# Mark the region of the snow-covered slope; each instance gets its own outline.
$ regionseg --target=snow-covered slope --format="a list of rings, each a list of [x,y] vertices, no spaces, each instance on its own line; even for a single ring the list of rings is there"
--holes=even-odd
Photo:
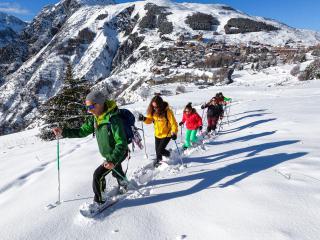
[[[142,1],[117,4],[108,0],[64,0],[54,5],[50,5],[44,8],[21,34],[19,48],[12,47],[6,51],[13,55],[9,61],[15,60],[17,55],[24,55],[15,62],[10,62],[10,67],[5,63],[3,67],[7,75],[0,76],[0,134],[21,130],[30,124],[38,116],[37,108],[46,100],[58,92],[65,75],[66,65],[70,62],[73,66],[74,77],[83,78],[93,82],[100,82],[100,86],[110,90],[114,93],[123,93],[122,97],[131,91],[139,84],[151,78],[151,69],[159,59],[157,51],[163,47],[173,46],[175,41],[182,35],[186,34],[191,37],[195,35],[203,34],[204,42],[212,42],[222,41],[228,44],[237,45],[241,43],[259,42],[271,45],[283,45],[289,42],[293,45],[311,45],[319,43],[319,33],[305,30],[294,29],[278,22],[258,17],[253,17],[224,5],[216,4],[178,3],[162,0],[155,3],[151,1]],[[247,19],[253,25],[251,30],[236,27],[230,23],[230,19]],[[186,23],[187,18],[199,12],[202,12],[202,19],[192,25]],[[229,30],[259,31],[235,34],[226,34],[226,24],[230,24]],[[278,30],[270,31],[263,31],[259,28],[266,29],[272,28]],[[208,30],[192,30],[200,28]],[[211,19],[208,24],[209,14]],[[171,40],[164,40],[164,37]]]
[[[58,187],[56,160],[56,142],[42,142],[35,137],[36,129],[0,137],[0,198],[1,216],[0,220],[1,236],[2,240],[31,239],[129,239],[133,240],[166,239],[204,239],[244,240],[251,239],[267,240],[300,239],[317,240],[319,236],[320,197],[319,192],[320,170],[318,144],[320,140],[319,123],[319,113],[320,84],[316,81],[286,86],[266,86],[256,81],[255,85],[214,87],[200,90],[192,85],[186,85],[187,93],[165,98],[173,108],[179,122],[184,104],[191,101],[201,115],[200,105],[211,97],[215,92],[223,91],[225,95],[234,98],[228,119],[224,119],[223,127],[218,137],[205,144],[206,151],[197,150],[182,159],[188,168],[179,168],[180,160],[175,156],[168,167],[161,170],[142,169],[151,161],[144,157],[144,151],[136,150],[129,162],[125,161],[122,166],[128,166],[128,178],[139,185],[140,191],[144,193],[144,197],[135,192],[127,199],[117,204],[94,220],[85,219],[79,215],[79,205],[92,200],[91,180],[94,170],[102,161],[97,149],[96,140],[91,137],[80,139],[60,139],[60,150],[61,192],[62,204],[52,210],[46,210],[45,206],[56,201],[58,197]],[[154,154],[153,125],[144,126],[147,144],[147,152],[151,159]],[[145,112],[148,101],[126,106],[132,110]],[[107,189],[110,190],[116,183],[112,176],[107,176]],[[165,85],[165,89],[174,89],[175,85]],[[171,141],[169,146],[176,153],[175,146]],[[260,82],[268,82],[258,75]],[[180,133],[177,143],[181,146]],[[243,75],[241,81],[246,81]]]

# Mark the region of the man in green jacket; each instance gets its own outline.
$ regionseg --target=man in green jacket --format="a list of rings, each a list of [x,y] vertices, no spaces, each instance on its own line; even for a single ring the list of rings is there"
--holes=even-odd
[[[101,193],[105,190],[105,176],[112,171],[112,175],[116,178],[120,188],[127,190],[127,184],[125,180],[125,174],[120,163],[127,158],[128,152],[128,147],[127,140],[123,124],[119,114],[119,110],[114,100],[107,100],[103,93],[99,91],[92,91],[87,95],[85,103],[88,112],[92,114],[82,126],[77,129],[57,128],[53,128],[54,135],[70,138],[82,138],[94,133],[96,137],[100,153],[104,157],[105,161],[96,169],[93,175],[93,183],[92,183],[94,195],[94,200],[93,204],[95,208],[105,202]]]

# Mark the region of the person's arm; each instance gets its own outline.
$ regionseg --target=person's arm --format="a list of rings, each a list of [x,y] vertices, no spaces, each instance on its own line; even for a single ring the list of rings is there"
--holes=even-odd
[[[202,126],[203,122],[202,124],[202,119],[198,113],[196,113],[197,119],[198,127]]]
[[[180,123],[179,121],[179,126],[181,126],[185,123],[186,119],[185,113],[183,113],[183,117],[181,121]]]
[[[183,117],[181,122],[184,123],[186,122],[186,115],[187,114],[183,113]]]
[[[201,109],[204,109],[208,107],[210,102],[206,103],[206,101],[202,106],[201,104]]]
[[[74,129],[64,128],[61,135],[64,137],[71,138],[80,138],[85,137],[93,133],[94,131],[94,117],[92,116],[90,116],[84,124],[79,128],[78,129]]]
[[[167,117],[169,122],[171,126],[171,134],[177,134],[178,130],[178,125],[175,118],[172,110],[170,109],[168,109],[167,112]]]
[[[149,124],[153,123],[153,121],[154,121],[152,116],[151,115],[147,115],[144,120],[144,123]]]

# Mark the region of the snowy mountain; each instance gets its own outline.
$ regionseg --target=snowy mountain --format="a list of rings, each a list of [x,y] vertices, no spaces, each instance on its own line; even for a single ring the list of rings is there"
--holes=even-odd
[[[60,186],[62,203],[57,207],[49,210],[45,207],[58,201],[57,141],[45,142],[36,137],[37,129],[25,131],[0,137],[0,204],[1,210],[0,227],[2,240],[39,239],[57,240],[68,239],[122,240],[126,239],[135,240],[210,240],[215,239],[236,240],[285,240],[293,239],[306,240],[318,240],[320,233],[319,223],[320,219],[320,158],[319,149],[320,135],[319,120],[320,108],[316,107],[320,101],[320,81],[302,82],[282,86],[280,80],[277,85],[268,86],[271,80],[281,78],[285,80],[286,69],[272,68],[274,73],[251,76],[244,71],[236,74],[235,85],[221,86],[213,86],[207,89],[200,89],[192,84],[185,84],[186,93],[164,98],[174,110],[177,121],[181,120],[184,106],[190,101],[201,115],[200,105],[212,97],[218,90],[233,99],[229,116],[224,118],[222,128],[216,138],[205,141],[205,150],[193,149],[183,156],[183,162],[188,167],[181,167],[175,144],[171,141],[168,147],[175,153],[168,164],[155,169],[149,167],[155,153],[153,125],[145,125],[146,149],[149,159],[145,157],[144,150],[136,150],[131,153],[131,159],[123,162],[123,168],[128,168],[127,177],[144,196],[131,186],[129,196],[94,219],[88,219],[81,216],[79,212],[80,206],[93,200],[91,185],[93,172],[102,162],[95,139],[90,136],[80,139],[60,139]],[[140,102],[126,107],[134,111],[145,112],[150,99],[145,102]],[[106,177],[107,194],[111,193],[117,184],[111,174]],[[181,148],[185,132],[184,128],[181,142],[180,129],[177,143]],[[163,88],[174,91],[174,84],[166,84]],[[151,91],[158,91],[157,86],[153,86]],[[204,116],[204,129],[207,122]]]
[[[117,96],[121,97],[127,101],[134,101],[140,98],[137,93],[145,83],[154,81],[163,77],[154,75],[159,69],[159,64],[163,65],[185,64],[190,67],[195,63],[203,61],[204,51],[211,43],[222,42],[227,45],[238,46],[242,45],[249,46],[254,43],[266,44],[270,46],[285,46],[313,45],[319,43],[320,37],[319,33],[313,31],[294,29],[276,21],[259,17],[253,17],[225,5],[215,4],[178,3],[161,0],[155,4],[151,1],[144,1],[116,4],[112,1],[104,0],[64,0],[56,4],[46,6],[21,33],[18,41],[0,49],[1,62],[0,89],[0,134],[16,131],[22,129],[32,123],[38,114],[37,108],[45,101],[59,91],[65,75],[66,65],[70,62],[73,66],[74,77],[83,78],[95,83]],[[187,63],[183,59],[175,62],[176,54],[173,50],[189,51]],[[201,39],[200,50],[196,49],[192,50],[195,39]],[[177,47],[176,42],[186,41],[183,47]],[[174,75],[175,70],[169,69],[168,74]]]
[[[27,24],[23,21],[13,16],[0,12],[0,48],[11,42],[13,42],[18,36],[18,35]]]
[[[18,17],[11,16],[7,14],[0,12],[0,30],[5,30],[3,29],[11,28],[14,32],[19,33],[27,24],[27,23],[17,18]]]

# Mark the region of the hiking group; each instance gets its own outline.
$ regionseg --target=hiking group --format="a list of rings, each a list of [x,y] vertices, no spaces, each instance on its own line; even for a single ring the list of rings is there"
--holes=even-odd
[[[92,114],[78,129],[60,128],[56,127],[52,129],[57,138],[81,138],[92,134],[96,137],[100,153],[104,160],[102,164],[97,167],[93,174],[92,187],[94,194],[94,200],[89,206],[90,211],[94,212],[100,208],[105,202],[103,194],[106,188],[105,176],[110,173],[117,179],[119,193],[123,193],[127,191],[129,182],[123,169],[121,164],[128,156],[130,151],[128,145],[130,142],[134,142],[134,137],[138,132],[133,133],[134,127],[134,118],[132,113],[126,109],[119,109],[114,100],[108,100],[106,96],[100,91],[93,90],[86,96],[85,105],[88,112]],[[155,148],[156,157],[153,163],[155,167],[158,167],[164,159],[170,157],[172,151],[165,149],[171,140],[176,142],[178,131],[178,125],[173,112],[168,103],[164,101],[160,95],[156,95],[151,100],[148,107],[146,116],[140,113],[137,120],[147,124],[154,124]],[[182,120],[179,123],[180,126],[186,125],[186,131],[183,149],[189,148],[198,142],[197,132],[202,131],[203,123],[202,119],[190,102],[184,108]],[[204,135],[216,130],[218,120],[223,118],[223,108],[231,99],[225,98],[222,93],[218,93],[209,102],[202,105],[203,113],[207,108],[207,120],[208,124],[206,132],[202,133]],[[128,120],[129,118],[133,118],[133,122]]]

